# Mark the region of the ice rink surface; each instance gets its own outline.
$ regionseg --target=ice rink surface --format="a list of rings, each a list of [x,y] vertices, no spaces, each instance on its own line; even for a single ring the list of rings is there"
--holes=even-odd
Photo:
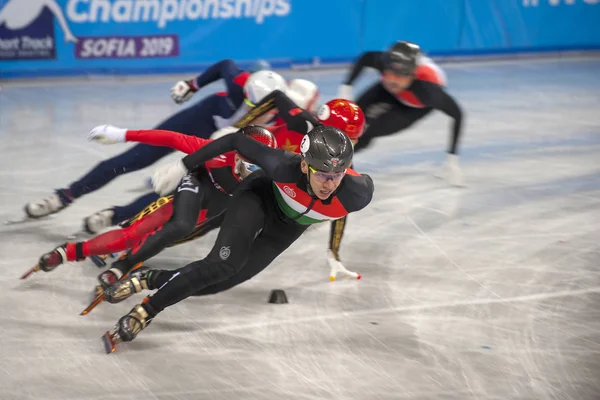
[[[363,273],[363,280],[329,282],[325,256],[329,230],[327,224],[308,232],[260,276],[228,292],[206,298],[191,298],[164,311],[134,342],[122,345],[115,354],[106,355],[99,336],[142,298],[140,294],[119,305],[102,304],[86,317],[78,316],[90,298],[98,270],[90,261],[66,265],[19,282],[18,278],[43,253],[66,241],[67,236],[79,229],[82,217],[112,204],[122,204],[137,196],[152,168],[120,178],[99,191],[81,199],[55,217],[38,223],[0,227],[0,400],[152,399],[157,400],[196,399],[299,399],[443,399],[600,399],[600,58],[446,66],[450,89],[467,112],[460,159],[468,188],[456,189],[433,177],[447,147],[450,120],[439,112],[404,133],[377,140],[372,147],[355,158],[356,168],[373,176],[377,192],[370,207],[350,217],[341,250],[346,267]],[[24,204],[70,183],[104,158],[120,152],[130,145],[104,146],[87,142],[87,132],[96,125],[108,123],[127,128],[151,128],[179,108],[169,98],[169,89],[177,78],[98,78],[83,81],[4,83],[0,92],[0,218],[18,217]],[[167,250],[147,264],[174,269],[205,255],[215,239],[214,233],[204,239]],[[323,100],[333,97],[345,73],[338,71],[303,72],[285,71],[286,77],[309,77],[321,86]],[[267,304],[269,291],[284,288],[291,303],[285,305]],[[368,73],[357,86],[357,93],[376,78]]]

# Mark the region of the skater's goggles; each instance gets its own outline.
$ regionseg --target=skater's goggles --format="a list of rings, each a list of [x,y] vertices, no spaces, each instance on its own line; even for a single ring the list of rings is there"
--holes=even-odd
[[[382,75],[382,78],[386,79],[386,80],[402,84],[406,83],[409,80],[414,78],[414,73],[412,72],[404,71],[400,73],[395,71],[385,70]]]
[[[346,173],[345,169],[343,172],[331,173],[327,172],[319,171],[310,166],[308,166],[309,170],[314,176],[317,181],[323,183],[329,180],[331,180],[336,183],[341,181]]]

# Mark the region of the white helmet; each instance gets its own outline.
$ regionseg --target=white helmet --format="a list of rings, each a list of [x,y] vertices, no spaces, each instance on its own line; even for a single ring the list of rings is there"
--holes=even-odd
[[[317,108],[317,103],[319,96],[319,90],[317,85],[310,81],[303,79],[293,79],[288,84],[288,88],[286,95],[300,107],[314,114]]]
[[[269,94],[275,90],[279,90],[285,93],[287,86],[285,79],[281,75],[269,70],[263,70],[254,73],[249,77],[244,86],[245,101],[249,106],[253,107],[257,104]]]

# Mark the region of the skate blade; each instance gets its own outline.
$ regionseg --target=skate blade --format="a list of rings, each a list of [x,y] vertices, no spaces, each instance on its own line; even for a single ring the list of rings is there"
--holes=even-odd
[[[46,216],[35,218],[30,217],[26,215],[19,218],[4,220],[4,224],[8,226],[13,225],[18,225],[27,223],[32,222],[37,222],[53,218],[57,215],[51,214]]]
[[[119,338],[115,339],[115,333],[111,333],[110,331],[106,331],[102,338],[106,353],[106,354],[110,354],[116,351],[116,345],[121,342]]]
[[[102,302],[106,299],[105,298],[104,292],[99,293],[101,294],[97,294],[93,301],[79,314],[83,316],[85,316],[86,315]]]
[[[19,278],[22,280],[23,280],[27,278],[34,273],[38,272],[41,269],[38,263],[35,266],[30,269],[24,274]]]

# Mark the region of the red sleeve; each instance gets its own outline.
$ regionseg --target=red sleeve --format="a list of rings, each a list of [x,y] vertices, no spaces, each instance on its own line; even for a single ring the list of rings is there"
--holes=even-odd
[[[161,130],[126,130],[126,142],[138,142],[158,146],[162,146],[172,148],[188,154],[190,154],[201,148],[212,141],[212,140],[203,139],[192,136],[186,135],[171,131]]]

